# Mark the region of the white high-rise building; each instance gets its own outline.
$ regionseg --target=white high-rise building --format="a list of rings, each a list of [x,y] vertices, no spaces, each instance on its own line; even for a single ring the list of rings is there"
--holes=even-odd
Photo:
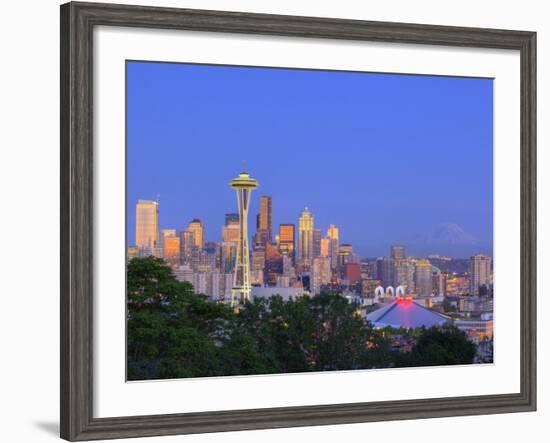
[[[194,272],[193,277],[193,282],[194,292],[198,294],[208,294],[207,273],[203,272]]]
[[[233,280],[234,276],[233,273],[226,273],[221,275],[221,284],[220,293],[221,297],[224,301],[229,300],[231,300],[232,294],[233,284]]]
[[[220,300],[221,296],[221,274],[218,272],[209,272],[207,280],[207,290],[206,294],[210,297],[212,301],[216,301]]]
[[[417,260],[415,264],[415,285],[416,293],[421,296],[428,296],[432,295],[433,290],[432,273],[432,267],[431,263],[427,260]]]
[[[479,290],[480,286],[488,284],[491,282],[491,257],[479,254],[470,258],[470,290],[472,295],[479,295]]]
[[[156,201],[144,200],[138,200],[136,207],[136,245],[141,256],[151,255],[159,246],[158,238],[159,232],[158,220],[159,214],[159,206]]]
[[[316,294],[320,293],[321,286],[329,283],[331,279],[332,275],[331,266],[331,260],[327,257],[317,257],[313,260],[313,264],[311,272],[310,287],[312,293]]]

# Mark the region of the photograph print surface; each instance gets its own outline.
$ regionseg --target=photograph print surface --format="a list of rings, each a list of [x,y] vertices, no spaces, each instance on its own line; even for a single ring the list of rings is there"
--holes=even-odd
[[[126,61],[127,380],[138,380],[352,370],[493,363],[493,79],[479,78],[134,61]]]

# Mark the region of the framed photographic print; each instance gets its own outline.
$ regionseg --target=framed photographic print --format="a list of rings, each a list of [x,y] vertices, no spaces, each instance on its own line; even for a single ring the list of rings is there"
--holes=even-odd
[[[528,411],[536,409],[536,255],[535,32],[517,31],[87,3],[67,3],[61,7],[61,436],[70,441]]]

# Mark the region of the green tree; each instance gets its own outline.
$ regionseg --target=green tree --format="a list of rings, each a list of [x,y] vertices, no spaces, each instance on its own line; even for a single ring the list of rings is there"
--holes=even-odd
[[[251,301],[236,311],[223,304],[210,302],[204,295],[195,294],[190,284],[176,280],[170,268],[161,258],[148,257],[132,259],[127,265],[127,306],[128,310],[127,341],[128,375],[129,380],[277,373],[378,368],[401,366],[443,365],[471,363],[475,355],[476,348],[460,330],[451,327],[414,330],[385,328],[377,329],[358,315],[357,308],[340,295],[324,294],[285,301],[279,296]],[[391,341],[394,334],[413,337],[418,340],[411,353],[392,352]]]
[[[233,311],[224,305],[209,302],[205,296],[194,293],[191,285],[177,281],[166,263],[161,259],[153,257],[130,260],[127,268],[128,322],[127,328],[128,336],[128,379],[177,378],[235,374],[245,370],[262,370],[261,365],[255,363],[259,358],[249,340],[239,337],[234,343],[235,335],[231,333],[234,317]],[[242,352],[237,352],[234,348],[239,348]]]
[[[352,369],[383,366],[382,360],[389,350],[389,342],[377,331],[357,314],[355,307],[340,295],[322,294],[312,297],[302,297],[284,302],[279,296],[254,301],[245,305],[238,315],[238,330],[256,337],[258,351],[273,370],[280,373]]]
[[[454,326],[447,325],[442,327],[435,326],[428,329],[422,329],[416,344],[410,353],[406,354],[401,354],[397,359],[397,366],[423,366],[446,365],[468,364],[472,363],[476,354],[476,345],[468,339],[467,335]]]

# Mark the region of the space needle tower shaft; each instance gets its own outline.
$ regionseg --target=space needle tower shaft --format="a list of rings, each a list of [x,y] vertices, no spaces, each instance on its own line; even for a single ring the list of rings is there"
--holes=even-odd
[[[230,187],[236,191],[239,216],[239,235],[231,298],[231,306],[234,307],[250,299],[251,286],[250,283],[250,261],[248,239],[248,214],[250,203],[251,192],[259,186],[259,183],[246,172],[241,172],[238,176],[229,183]]]

